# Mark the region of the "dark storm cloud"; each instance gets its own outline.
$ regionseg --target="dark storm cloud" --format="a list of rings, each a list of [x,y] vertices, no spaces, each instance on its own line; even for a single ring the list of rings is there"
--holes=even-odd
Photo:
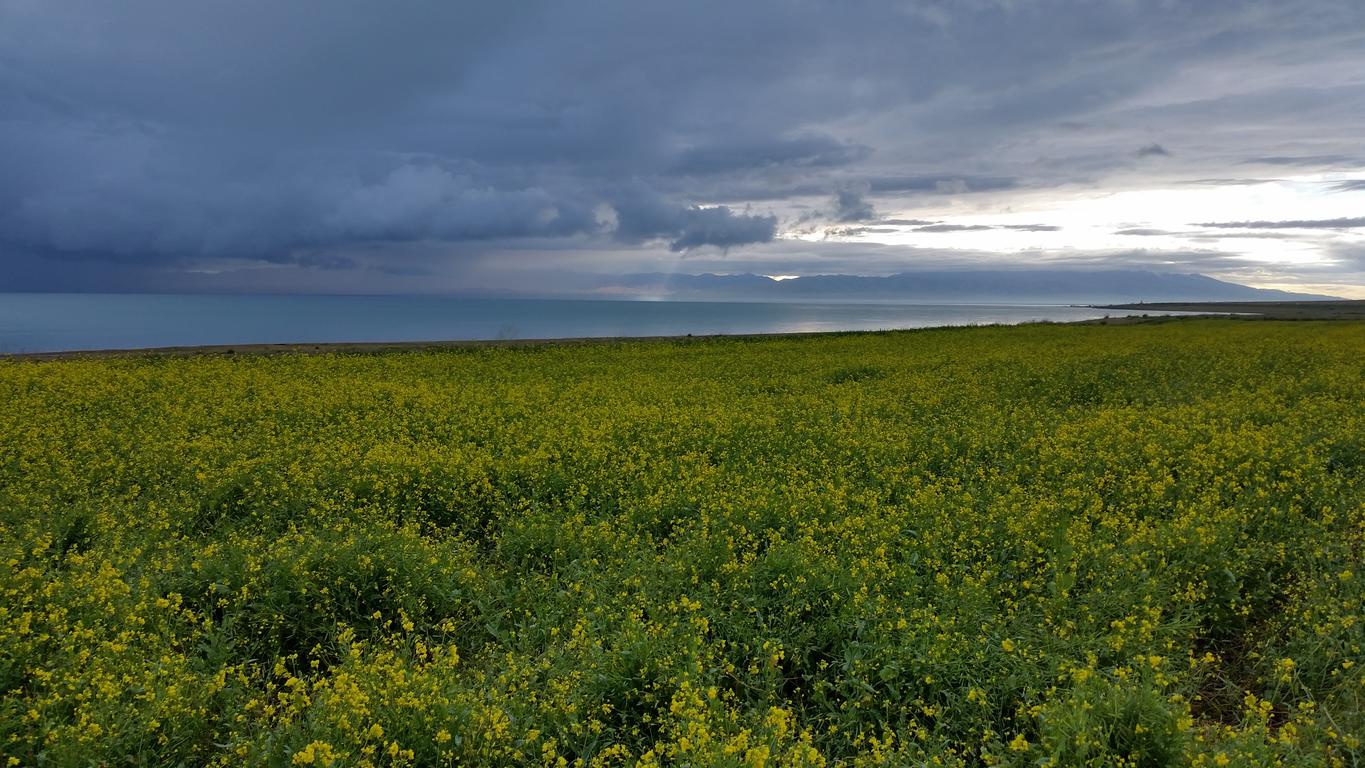
[[[833,217],[835,221],[844,223],[866,221],[876,218],[874,206],[865,198],[870,185],[864,184],[843,189],[837,192],[835,196]]]
[[[335,246],[354,242],[405,241],[425,239],[480,240],[530,236],[556,237],[594,231],[599,225],[592,211],[579,196],[554,193],[541,187],[501,188],[428,164],[403,164],[373,181],[320,179],[310,189],[203,189],[188,182],[182,187],[154,183],[117,194],[104,190],[27,197],[9,210],[3,220],[5,238],[15,246],[81,256],[101,254],[124,259],[167,260],[183,256],[225,257],[246,256],[272,261],[286,260],[293,249]]]
[[[860,190],[862,194],[905,199],[911,198],[932,199],[943,196],[1004,191],[1019,187],[1018,179],[951,174],[920,176],[882,176],[860,172],[855,175],[853,169],[823,173],[796,172],[792,170],[770,169],[766,172],[735,173],[717,177],[686,177],[686,187],[699,192],[705,189],[705,196],[716,201],[753,201],[776,202],[828,195],[831,188]],[[662,188],[677,187],[677,181],[670,176],[659,179]]]
[[[1195,225],[1201,227],[1226,229],[1337,229],[1365,227],[1365,217],[1317,220],[1259,221],[1225,222],[1208,222]]]
[[[1078,184],[1103,189],[1105,175],[1166,151],[1152,137],[1180,151],[1141,167],[1144,173],[1235,177],[1242,162],[1287,168],[1341,166],[1356,162],[1362,89],[1350,66],[1360,60],[1365,7],[1353,0],[1175,2],[1155,8],[1125,0],[987,0],[829,3],[705,0],[689,3],[372,3],[344,0],[320,6],[250,0],[222,5],[155,0],[0,2],[0,270],[85,285],[96,278],[152,284],[150,274],[233,259],[281,266],[241,272],[244,281],[282,274],[378,270],[414,245],[445,244],[410,258],[427,263],[599,252],[613,259],[648,253],[763,246],[803,210],[874,223],[877,211],[911,211],[922,201],[957,204]]]
[[[1160,144],[1152,143],[1139,148],[1135,153],[1137,157],[1142,158],[1158,156],[1159,157],[1171,157],[1173,154]]]
[[[839,141],[827,136],[814,135],[801,137],[761,141],[725,142],[687,149],[680,153],[677,162],[668,170],[679,175],[709,175],[761,169],[812,169],[838,167],[855,163],[866,158],[872,152],[869,147]]]
[[[685,251],[706,246],[714,246],[724,249],[731,247],[771,241],[775,235],[776,216],[737,215],[723,206],[712,208],[691,208],[685,209],[681,228],[674,233],[669,245],[671,251]]]
[[[593,232],[599,225],[592,209],[572,195],[555,193],[540,187],[502,189],[432,165],[402,165],[378,182],[347,189],[323,216],[320,236],[345,240],[370,241],[405,241],[431,238],[460,241],[536,236],[553,237]]]
[[[775,216],[736,213],[727,206],[678,208],[644,191],[633,196],[618,200],[614,205],[617,218],[616,239],[626,243],[642,243],[654,240],[666,240],[671,251],[677,252],[690,250],[709,245],[725,249],[737,246],[771,241],[775,235],[777,220]]]
[[[305,267],[335,270],[354,269],[359,266],[358,262],[350,257],[326,251],[314,251],[302,250],[293,254],[293,263]]]

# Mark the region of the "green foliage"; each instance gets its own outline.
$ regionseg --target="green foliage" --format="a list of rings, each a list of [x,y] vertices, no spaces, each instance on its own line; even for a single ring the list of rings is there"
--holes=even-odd
[[[1039,715],[1041,750],[1056,765],[1081,766],[1127,765],[1136,768],[1151,768],[1179,764],[1185,741],[1182,731],[1188,727],[1178,700],[1173,702],[1164,693],[1164,681],[1153,680],[1147,669],[1134,676],[1127,667],[1112,674],[1100,674],[1087,667],[1073,671],[1074,681],[1068,693],[1058,696],[1045,705]],[[1157,668],[1165,661],[1154,656]]]
[[[1365,471],[1365,324],[1185,321],[1148,325],[987,328],[754,340],[705,340],[355,355],[191,357],[0,363],[0,756],[13,765],[946,765],[1087,766],[1360,765],[1365,698]]]

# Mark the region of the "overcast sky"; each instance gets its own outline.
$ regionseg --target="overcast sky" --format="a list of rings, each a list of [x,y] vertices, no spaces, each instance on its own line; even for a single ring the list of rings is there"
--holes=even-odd
[[[944,267],[1085,266],[1198,272],[1247,284],[1365,298],[1365,3],[1360,0],[1044,0],[495,2],[0,0],[0,289],[332,291],[452,291],[549,288],[566,272],[890,273]]]

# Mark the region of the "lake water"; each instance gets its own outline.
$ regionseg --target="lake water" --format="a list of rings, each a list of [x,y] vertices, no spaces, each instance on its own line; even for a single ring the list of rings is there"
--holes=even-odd
[[[1012,324],[1036,321],[1069,321],[1137,313],[1056,305],[961,305],[821,303],[674,302],[370,296],[185,295],[140,294],[0,294],[0,353],[88,350],[224,344],[358,342],[735,334],[897,329],[951,325]]]

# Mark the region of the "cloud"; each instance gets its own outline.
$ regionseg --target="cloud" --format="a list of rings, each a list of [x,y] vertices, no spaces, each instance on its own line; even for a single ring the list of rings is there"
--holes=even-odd
[[[1165,236],[1179,234],[1165,230],[1153,228],[1127,228],[1115,231],[1115,234],[1133,236]]]
[[[919,220],[919,218],[886,218],[877,224],[901,225],[912,226],[912,232],[980,232],[989,229],[1011,229],[1015,232],[1060,232],[1062,227],[1054,224],[942,224],[944,222]],[[865,225],[859,232],[900,232],[900,229],[888,228],[875,229]],[[853,232],[852,229],[845,229],[845,233]]]
[[[706,247],[760,249],[805,212],[882,226],[947,227],[950,215],[1003,216],[1056,196],[1148,189],[1187,179],[1236,180],[1252,163],[1270,177],[1326,167],[1357,167],[1365,90],[1357,75],[1365,6],[1349,0],[1145,4],[1075,0],[779,4],[770,0],[655,3],[378,4],[338,0],[327,11],[264,0],[208,5],[156,0],[0,4],[0,269],[83,285],[122,269],[123,284],[240,260],[242,280],[271,281],[271,275],[356,272],[474,269],[487,260],[547,266],[580,258],[646,261]],[[997,260],[1044,259],[1038,254],[1009,252]],[[1016,231],[1046,231],[1044,219]]]
[[[1000,225],[966,224],[932,223],[912,221],[911,223],[924,224],[920,226],[916,226],[913,231],[933,233],[945,233],[1002,229],[1027,232],[1047,232],[1058,231],[1063,228],[1057,225],[1035,224],[1006,224]]]
[[[1209,222],[1193,225],[1207,228],[1232,229],[1340,229],[1365,227],[1365,217],[1315,220],[1259,221],[1224,222]]]
[[[1018,183],[1015,178],[963,175],[951,176],[930,175],[926,176],[872,176],[868,182],[870,191],[878,193],[909,193],[926,192],[940,194],[961,194],[971,192],[995,191],[1015,188]]]
[[[876,226],[832,227],[825,230],[826,237],[851,237],[867,234],[891,234],[907,232],[906,227],[910,227],[908,231],[932,233],[949,233],[994,230],[1007,230],[1023,232],[1050,232],[1059,231],[1063,228],[1057,225],[1035,224],[1005,224],[997,225],[975,224],[953,224],[929,220],[888,218],[871,221]]]
[[[855,227],[833,227],[825,230],[826,237],[850,237],[867,234],[892,234],[902,232],[898,227],[862,226]]]
[[[1269,183],[1273,180],[1268,179],[1254,178],[1210,178],[1208,179],[1181,180],[1176,183],[1183,185],[1202,186],[1252,186],[1262,184]]]
[[[775,216],[737,215],[724,206],[709,208],[689,208],[684,211],[684,224],[669,244],[670,251],[685,251],[705,246],[713,246],[723,249],[738,246],[770,241],[774,238],[777,220]]]
[[[1359,272],[1361,278],[1365,278],[1365,243],[1354,243],[1350,244],[1338,244],[1333,248],[1332,253],[1337,265],[1348,270]]]
[[[1345,165],[1352,166],[1360,164],[1360,160],[1351,156],[1338,154],[1330,155],[1284,156],[1266,156],[1249,158],[1241,162],[1247,165],[1296,166],[1307,167],[1332,167]]]
[[[1159,236],[1183,238],[1190,241],[1221,241],[1241,239],[1268,239],[1286,241],[1298,239],[1300,235],[1280,233],[1271,231],[1249,232],[1223,231],[1210,232],[1192,231],[1175,231],[1156,228],[1137,227],[1117,230],[1113,234],[1132,236]]]
[[[1365,179],[1353,179],[1336,182],[1330,185],[1331,191],[1338,192],[1365,191]]]
[[[1287,244],[1297,241],[1312,240],[1313,236],[1307,233],[1289,233],[1273,230],[1266,230],[1253,232],[1221,230],[1213,233],[1201,232],[1184,232],[1175,234],[1194,242],[1207,241],[1217,241],[1224,242],[1232,240],[1266,240],[1275,241],[1281,244]]]
[[[304,250],[293,254],[292,262],[303,267],[333,270],[348,270],[357,268],[359,264],[355,259],[348,256],[323,250],[317,251],[310,251]]]
[[[995,228],[989,225],[938,224],[932,224],[918,227],[913,230],[917,232],[940,233],[945,233],[969,231],[989,230]]]
[[[290,254],[296,249],[313,249],[368,242],[397,242],[430,239],[458,241],[524,237],[559,237],[593,232],[599,228],[591,205],[578,196],[537,187],[497,187],[434,165],[406,163],[372,180],[323,178],[302,189],[287,187],[261,190],[239,187],[196,189],[190,182],[158,179],[134,188],[63,189],[27,198],[0,216],[0,243],[80,257],[169,262],[193,258],[255,258],[267,261],[295,261]],[[312,256],[307,263],[329,263]]]
[[[1063,228],[1056,225],[1034,224],[1007,224],[1000,227],[1003,228],[1017,231],[1036,232],[1046,232],[1059,231]]]
[[[777,217],[736,213],[727,206],[705,207],[694,206],[678,207],[646,194],[619,200],[613,205],[618,224],[613,232],[617,240],[626,243],[643,243],[656,240],[667,240],[669,251],[680,252],[710,246],[722,249],[771,241],[776,234]]]
[[[689,257],[687,272],[697,274],[705,272],[771,274],[850,274],[885,275],[924,270],[990,268],[1026,268],[1036,266],[1063,269],[1144,269],[1161,272],[1202,273],[1215,276],[1236,274],[1247,265],[1235,252],[1216,248],[1140,249],[1071,249],[1034,251],[1021,258],[1006,260],[987,250],[958,247],[912,247],[865,241],[827,240],[778,240],[770,243],[760,244],[725,255],[703,252]]]
[[[741,171],[787,169],[819,169],[849,165],[865,159],[873,151],[869,147],[835,140],[824,135],[808,135],[791,138],[780,138],[768,140],[725,141],[683,150],[669,172],[681,175],[712,175]]]
[[[874,207],[865,197],[869,185],[864,184],[857,186],[851,186],[838,191],[835,196],[833,217],[836,222],[856,222],[874,219],[876,215]]]
[[[569,195],[556,195],[538,186],[519,189],[498,188],[436,166],[407,164],[395,169],[377,183],[350,188],[322,217],[322,238],[333,241],[407,241],[428,238],[456,241],[525,237],[554,237],[590,233],[600,228],[593,209]]]

